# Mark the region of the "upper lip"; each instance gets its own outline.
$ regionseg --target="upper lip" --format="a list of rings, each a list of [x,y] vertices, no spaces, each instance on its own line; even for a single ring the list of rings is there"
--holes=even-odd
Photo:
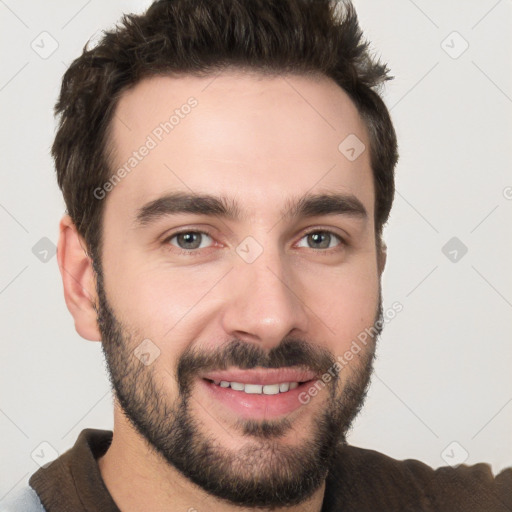
[[[236,369],[213,371],[201,375],[202,378],[217,381],[222,381],[237,382],[247,384],[259,384],[263,385],[290,382],[306,382],[314,379],[316,376],[314,372],[305,369],[297,368],[279,368],[275,369],[258,368],[248,370]]]

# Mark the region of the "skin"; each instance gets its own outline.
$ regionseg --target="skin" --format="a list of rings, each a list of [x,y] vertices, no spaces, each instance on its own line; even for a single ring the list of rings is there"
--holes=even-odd
[[[147,78],[121,96],[111,128],[112,170],[122,166],[153,130],[193,95],[199,103],[105,198],[102,265],[106,298],[124,332],[131,352],[144,339],[151,339],[160,350],[159,356],[147,369],[170,404],[180,395],[174,368],[182,355],[193,347],[208,355],[235,338],[267,354],[289,336],[306,340],[316,352],[325,351],[334,357],[348,351],[356,336],[374,323],[379,302],[380,277],[385,263],[385,247],[378,253],[375,242],[373,178],[367,149],[354,161],[350,161],[337,149],[340,142],[353,133],[369,148],[367,130],[350,98],[331,79],[299,76],[271,77],[226,71],[213,79],[188,76]],[[203,491],[166,461],[134,427],[115,400],[113,444],[98,462],[105,484],[121,510],[188,510],[235,511],[247,510]],[[98,292],[91,261],[84,252],[85,244],[67,215],[61,219],[58,255],[66,302],[81,337],[94,341],[103,339],[97,317]],[[136,210],[165,193],[178,191],[224,195],[237,201],[244,216],[237,220],[192,214],[169,215],[143,228],[135,226]],[[243,433],[235,413],[191,387],[191,414],[202,430],[229,453],[239,452],[256,441]],[[283,218],[282,211],[287,201],[306,193],[350,193],[363,204],[368,214],[365,219],[344,215],[323,215],[310,218]],[[311,439],[314,419],[331,405],[329,392],[320,392],[308,404],[289,415],[290,426],[277,441],[280,447],[298,448]],[[210,232],[202,247],[183,255],[171,237],[180,228]],[[375,344],[369,343],[366,350],[354,357],[331,392],[340,397],[348,381],[363,369],[364,361],[372,355]],[[254,238],[264,251],[253,263],[246,263],[235,250],[248,235]],[[328,250],[309,247],[307,233],[327,230],[345,239],[346,245],[334,237]],[[325,489],[323,482],[307,499],[286,511],[320,511]],[[264,474],[266,464],[251,470]]]

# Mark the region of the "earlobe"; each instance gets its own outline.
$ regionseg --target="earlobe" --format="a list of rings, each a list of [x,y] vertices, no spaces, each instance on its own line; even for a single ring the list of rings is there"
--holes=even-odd
[[[384,270],[387,258],[387,246],[384,241],[380,241],[380,246],[378,250],[377,258],[378,266],[378,270],[379,276],[382,275],[383,270]]]
[[[95,276],[91,258],[86,252],[86,244],[77,231],[75,226],[69,215],[63,215],[59,225],[59,239],[57,251],[57,257],[63,283],[64,294],[67,307],[74,319],[75,328],[79,335],[87,340],[100,341],[101,336],[97,323],[96,305],[98,301],[96,290]]]

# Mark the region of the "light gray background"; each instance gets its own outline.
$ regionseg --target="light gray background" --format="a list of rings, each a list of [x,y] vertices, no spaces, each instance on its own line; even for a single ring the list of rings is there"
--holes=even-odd
[[[489,462],[494,472],[512,464],[510,429],[512,422],[511,345],[512,290],[510,218],[512,209],[511,138],[512,133],[511,0],[436,1],[430,0],[355,1],[365,34],[396,76],[385,93],[399,136],[401,158],[397,170],[397,196],[385,237],[390,251],[382,283],[386,309],[398,300],[405,309],[385,327],[378,351],[376,370],[367,402],[348,441],[353,444],[378,450],[398,459],[416,458],[436,467],[467,458],[466,463]],[[2,318],[0,423],[1,445],[0,499],[21,486],[37,468],[37,454],[49,458],[68,449],[84,427],[112,428],[111,396],[99,344],[80,339],[65,305],[56,258],[35,246],[44,237],[57,244],[59,219],[65,210],[49,153],[55,127],[52,112],[63,73],[90,36],[114,23],[123,12],[142,11],[150,2],[131,0],[0,1],[2,62],[0,84],[2,158],[0,200],[2,238],[0,282],[0,307]],[[454,236],[468,247],[468,253],[453,263],[441,249]],[[59,47],[49,56],[54,41]]]

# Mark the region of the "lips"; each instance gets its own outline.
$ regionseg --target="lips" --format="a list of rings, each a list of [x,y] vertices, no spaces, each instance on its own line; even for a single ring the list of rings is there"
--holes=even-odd
[[[300,400],[300,396],[311,383],[306,383],[302,384],[297,387],[286,392],[271,395],[261,394],[248,394],[242,391],[235,390],[229,387],[222,387],[214,383],[207,379],[199,379],[199,385],[200,393],[206,397],[206,402],[210,408],[213,403],[217,403],[222,407],[234,413],[237,418],[252,419],[256,420],[278,418],[289,414],[305,406],[304,402]]]
[[[316,374],[309,370],[298,368],[281,368],[275,369],[258,368],[249,370],[235,369],[209,372],[200,376],[203,378],[215,382],[225,381],[245,384],[264,385],[269,385],[294,382],[302,383],[315,379]]]
[[[299,398],[316,378],[315,372],[301,368],[285,368],[273,369],[257,368],[249,370],[235,369],[207,372],[199,377],[200,387],[208,398],[228,409],[239,418],[254,419],[268,419],[281,417],[289,414],[301,408],[304,404]]]

